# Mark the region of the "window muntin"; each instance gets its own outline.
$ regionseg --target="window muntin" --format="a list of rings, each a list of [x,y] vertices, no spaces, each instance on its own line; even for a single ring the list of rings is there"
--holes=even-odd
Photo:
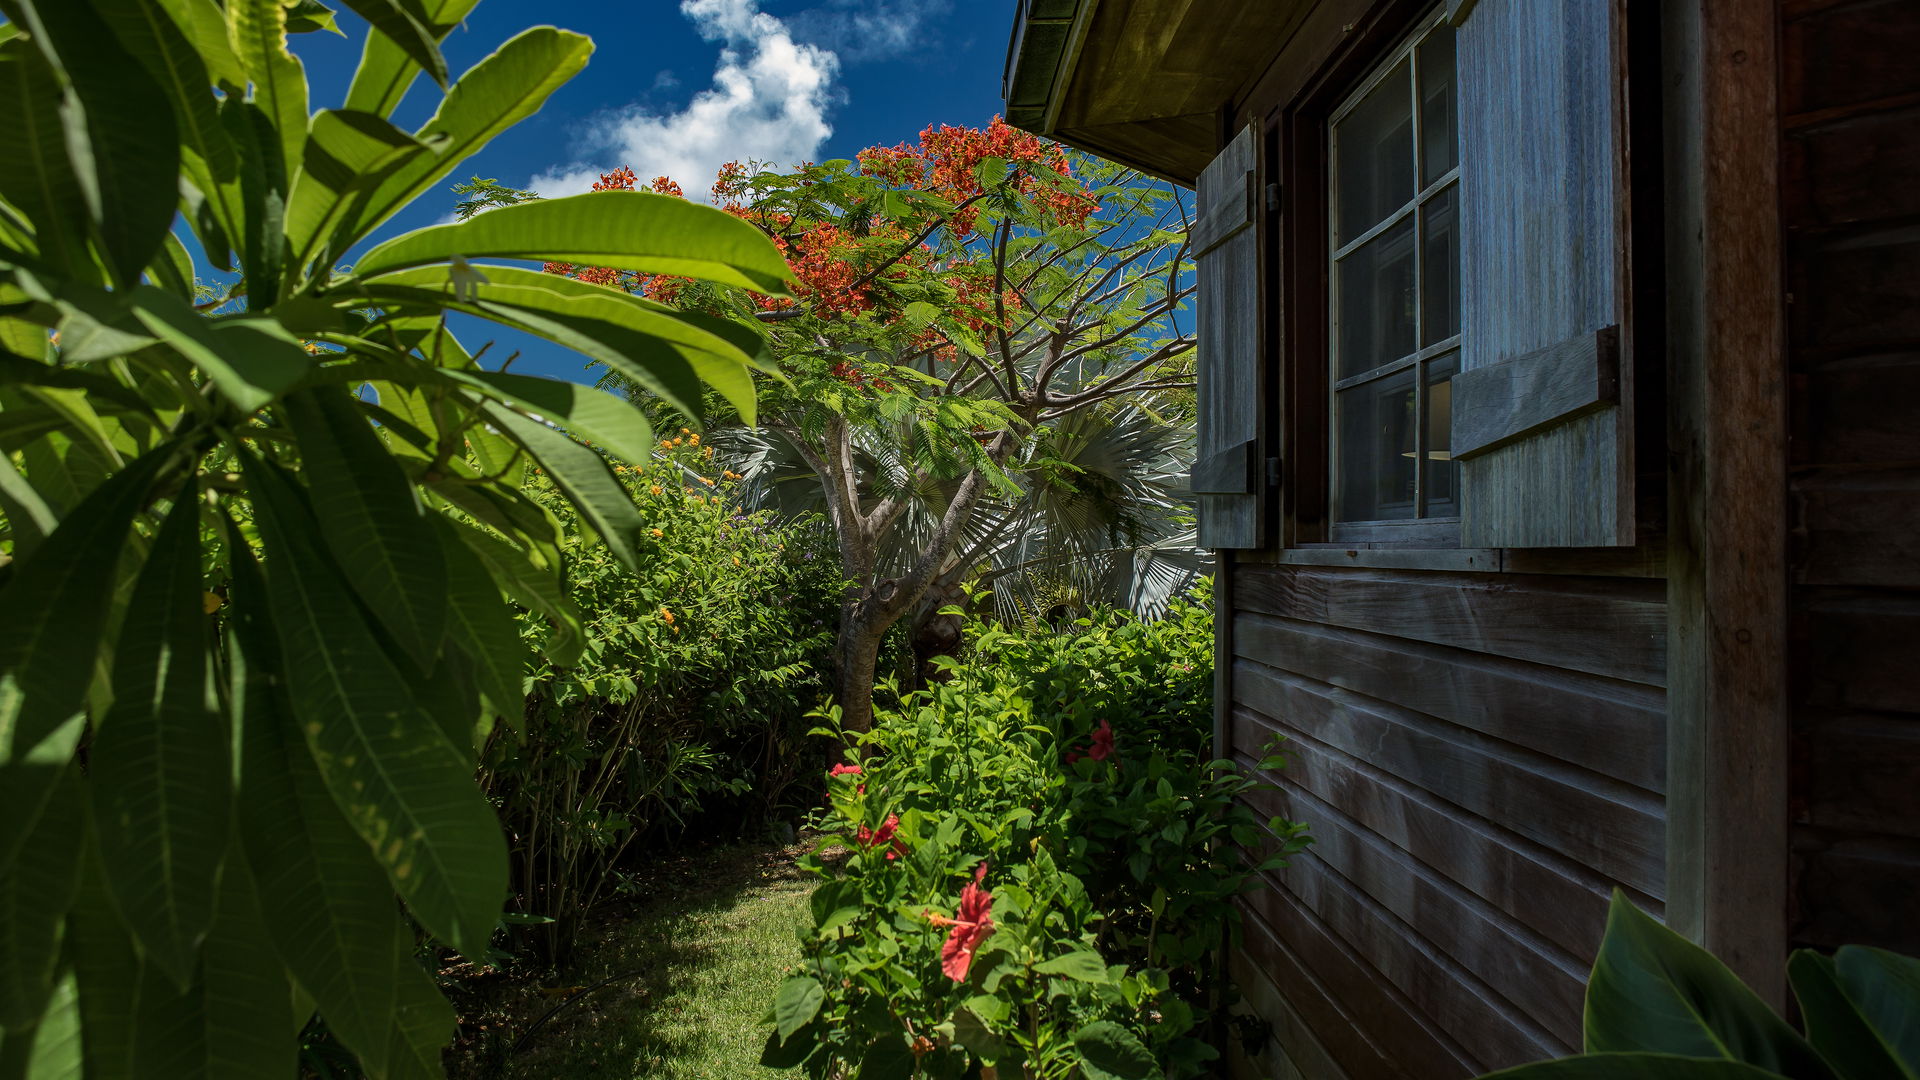
[[[1380,64],[1329,120],[1331,212],[1329,216],[1330,279],[1331,491],[1336,524],[1457,518],[1457,466],[1449,459],[1450,378],[1459,371],[1459,329],[1458,151],[1453,29],[1442,20],[1430,20]]]

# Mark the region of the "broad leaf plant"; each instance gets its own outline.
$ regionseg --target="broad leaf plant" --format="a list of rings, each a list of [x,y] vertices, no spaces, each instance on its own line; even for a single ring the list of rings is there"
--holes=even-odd
[[[651,193],[618,190],[521,204],[374,242],[383,224],[545,100],[588,62],[590,40],[549,26],[525,30],[455,80],[439,45],[478,0],[344,0],[372,28],[344,103],[315,111],[289,32],[337,29],[332,11],[310,0],[0,0],[0,499],[0,1077],[295,1076],[299,1034],[316,1016],[372,1077],[437,1076],[454,1015],[415,956],[422,942],[483,958],[508,889],[507,843],[474,778],[475,751],[498,719],[518,720],[526,664],[508,597],[552,623],[547,659],[564,666],[579,649],[581,617],[562,593],[563,535],[549,509],[522,491],[527,469],[540,469],[615,560],[634,566],[643,522],[601,450],[640,461],[654,442],[643,415],[622,397],[489,367],[448,332],[447,313],[464,313],[568,346],[689,412],[710,389],[751,418],[758,333],[604,286],[540,273],[538,263],[570,260],[786,295],[787,263],[759,229],[714,209]],[[423,72],[442,96],[430,120],[409,132],[390,118]]]

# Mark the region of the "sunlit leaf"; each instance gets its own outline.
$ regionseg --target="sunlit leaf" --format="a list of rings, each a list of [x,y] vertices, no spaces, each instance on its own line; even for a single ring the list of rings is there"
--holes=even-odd
[[[528,450],[544,467],[556,486],[566,495],[600,539],[625,567],[634,568],[637,564],[636,539],[644,525],[628,493],[601,456],[541,422],[527,418],[505,407],[490,405],[482,408],[492,423]]]

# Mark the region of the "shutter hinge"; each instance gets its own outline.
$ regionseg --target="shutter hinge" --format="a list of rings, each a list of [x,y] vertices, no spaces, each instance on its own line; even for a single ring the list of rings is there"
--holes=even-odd
[[[1268,212],[1277,212],[1280,207],[1280,184],[1271,182],[1265,185],[1265,207]]]
[[[1277,456],[1265,458],[1265,478],[1267,486],[1271,488],[1277,488],[1280,484],[1280,469],[1281,459]]]

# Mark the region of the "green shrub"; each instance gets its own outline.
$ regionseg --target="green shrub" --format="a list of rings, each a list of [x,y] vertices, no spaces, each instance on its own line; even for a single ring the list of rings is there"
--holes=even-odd
[[[836,767],[824,820],[829,836],[809,865],[826,880],[814,894],[803,968],[783,985],[774,1007],[765,1063],[804,1066],[813,1077],[967,1076],[976,1065],[1031,1078],[1197,1076],[1216,1053],[1195,1033],[1216,1001],[1207,994],[1215,951],[1238,931],[1232,898],[1306,842],[1300,827],[1274,819],[1263,826],[1237,798],[1254,785],[1226,762],[1205,761],[1211,622],[1200,604],[1182,604],[1160,624],[1103,611],[1063,633],[1018,634],[977,622],[968,628],[968,662],[943,661],[949,679],[880,713],[848,763]]]
[[[549,960],[564,957],[581,917],[614,885],[621,857],[701,817],[734,831],[757,820],[803,812],[787,794],[804,776],[808,803],[817,797],[825,750],[805,739],[808,714],[828,691],[833,626],[841,585],[831,543],[817,517],[781,523],[768,514],[743,514],[731,497],[731,474],[708,475],[708,458],[692,435],[646,466],[613,468],[642,512],[639,569],[630,572],[584,532],[575,513],[543,477],[533,476],[526,491],[560,523],[568,598],[584,613],[584,644],[577,663],[563,668],[543,659],[530,671],[525,715],[515,730],[498,732],[483,759],[483,781],[512,837],[513,894],[523,914],[544,920],[529,935]],[[522,638],[543,658],[555,629],[531,611],[521,617]]]

